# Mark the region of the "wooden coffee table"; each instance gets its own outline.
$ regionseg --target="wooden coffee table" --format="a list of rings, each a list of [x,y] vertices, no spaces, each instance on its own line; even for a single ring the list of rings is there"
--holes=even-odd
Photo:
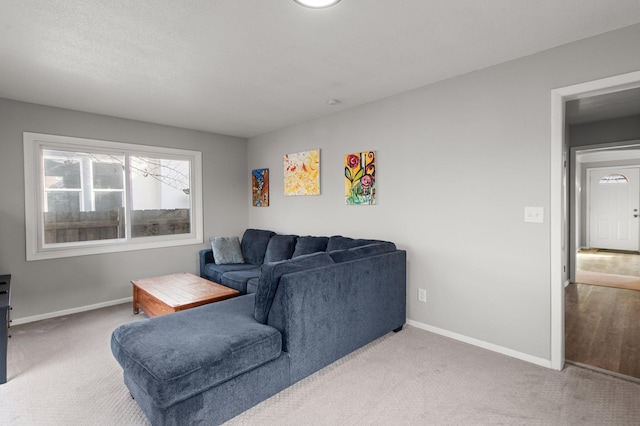
[[[133,286],[133,313],[138,314],[140,310],[144,311],[149,317],[153,317],[179,311],[214,302],[234,297],[240,295],[238,291],[210,281],[189,273],[178,273],[167,275],[130,281]]]

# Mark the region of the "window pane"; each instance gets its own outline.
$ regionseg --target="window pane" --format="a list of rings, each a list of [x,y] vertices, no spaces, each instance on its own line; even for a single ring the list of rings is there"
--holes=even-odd
[[[137,210],[186,208],[190,207],[190,161],[184,161],[136,157],[132,156],[130,160],[132,181],[132,207]]]
[[[54,188],[63,189],[80,189],[81,185],[81,158],[72,152],[68,152],[43,150],[44,172],[45,179],[44,184],[45,188],[50,189]]]
[[[50,212],[44,213],[44,228],[45,244],[54,244],[87,241],[107,240],[111,239],[124,238],[124,223],[117,210],[112,210],[101,212]]]
[[[629,180],[625,175],[617,173],[612,173],[614,174],[609,174],[602,177],[599,181],[600,184],[620,184],[620,183],[624,184],[629,182]]]
[[[102,158],[93,157],[93,185],[94,189],[124,189],[124,167],[123,169],[124,159],[118,162],[113,162],[114,157],[109,156],[108,158],[103,158],[107,156],[101,156]]]
[[[51,212],[80,212],[80,193],[72,191],[57,191],[55,192],[48,192],[46,195],[46,211]]]
[[[123,210],[123,171],[124,157],[87,152],[57,151],[44,149],[43,156],[45,182],[44,243],[49,244],[115,239],[124,237],[125,227]],[[94,194],[95,200],[91,202],[93,188],[113,188],[118,190]]]
[[[190,195],[190,162],[181,160],[165,159],[131,156],[130,161],[131,172],[132,230],[132,237],[145,237],[159,235],[184,234],[191,232]]]
[[[110,191],[106,192],[95,192],[95,211],[105,211],[118,210],[124,206],[123,201],[123,192],[113,192]]]

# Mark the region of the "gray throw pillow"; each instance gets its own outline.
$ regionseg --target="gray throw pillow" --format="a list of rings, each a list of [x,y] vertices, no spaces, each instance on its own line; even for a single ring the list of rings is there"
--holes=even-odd
[[[235,264],[244,263],[244,261],[240,245],[239,238],[237,237],[211,237],[210,241],[212,248],[214,260],[216,264]]]

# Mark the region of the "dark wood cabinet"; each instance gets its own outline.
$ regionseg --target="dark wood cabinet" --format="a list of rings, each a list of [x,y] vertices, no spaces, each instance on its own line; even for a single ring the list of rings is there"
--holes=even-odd
[[[7,379],[7,348],[9,335],[10,319],[10,312],[11,308],[10,303],[10,287],[11,275],[0,275],[0,384],[6,383]]]

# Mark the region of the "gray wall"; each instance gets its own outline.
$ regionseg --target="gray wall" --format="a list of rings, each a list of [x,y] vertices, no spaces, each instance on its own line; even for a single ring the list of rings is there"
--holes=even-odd
[[[19,319],[131,297],[131,279],[182,271],[197,272],[197,251],[207,244],[50,260],[25,262],[25,243],[23,135],[25,131],[197,150],[203,153],[203,181],[204,229],[205,241],[211,235],[237,235],[245,229],[247,221],[246,195],[248,190],[247,161],[247,141],[243,139],[109,117],[0,99],[0,273],[12,273],[12,291],[13,319]]]
[[[584,146],[621,141],[633,140],[640,139],[640,116],[627,117],[569,126],[569,137],[568,141],[570,147]]]
[[[323,235],[334,234],[389,239],[408,251],[408,318],[418,323],[541,360],[550,360],[550,245],[549,217],[543,224],[524,223],[524,206],[543,206],[548,216],[550,202],[550,174],[551,90],[640,69],[637,43],[640,37],[638,25],[465,75],[248,140],[248,169],[270,167],[271,206],[267,208],[250,207],[249,225],[284,232]],[[343,199],[343,155],[364,150],[378,150],[378,206],[345,206]],[[321,196],[283,197],[282,155],[312,148],[321,148]],[[427,303],[417,302],[417,288],[427,289]]]

